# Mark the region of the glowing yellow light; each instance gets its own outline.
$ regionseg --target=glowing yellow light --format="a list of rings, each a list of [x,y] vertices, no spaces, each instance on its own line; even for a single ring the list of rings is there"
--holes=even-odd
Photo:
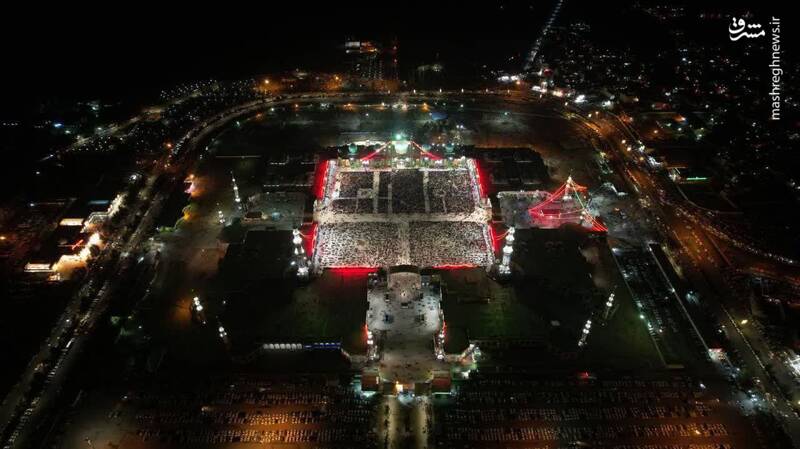
[[[27,272],[48,272],[53,270],[51,264],[45,263],[26,263],[24,270]]]
[[[99,233],[95,232],[90,237],[88,241],[87,246],[100,244],[102,241],[100,236]]]
[[[82,218],[63,218],[59,223],[60,226],[82,226],[84,221]]]

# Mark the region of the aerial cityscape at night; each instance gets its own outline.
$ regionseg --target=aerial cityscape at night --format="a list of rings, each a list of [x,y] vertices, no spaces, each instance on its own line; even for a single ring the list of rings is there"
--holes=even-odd
[[[499,0],[486,3],[428,2],[392,12],[354,5],[286,5],[285,25],[275,12],[249,12],[271,30],[245,36],[244,25],[167,27],[129,34],[70,24],[63,33],[40,22],[37,34],[47,45],[15,43],[4,57],[6,94],[0,108],[0,355],[0,447],[4,449],[311,448],[425,449],[443,448],[800,449],[800,128],[795,15],[755,2]]]

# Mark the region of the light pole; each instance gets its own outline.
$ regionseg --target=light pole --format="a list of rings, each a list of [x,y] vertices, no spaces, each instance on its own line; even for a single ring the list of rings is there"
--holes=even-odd
[[[307,258],[303,244],[303,239],[298,229],[292,229],[293,237],[292,242],[294,246],[293,253],[293,263],[297,268],[297,277],[302,280],[307,280],[309,276],[308,258]]]
[[[578,347],[582,347],[586,345],[587,340],[591,330],[592,322],[591,318],[586,321],[586,322],[581,332],[581,335],[578,342]]]
[[[233,188],[235,202],[236,202],[237,209],[241,212],[243,211],[243,207],[239,193],[238,184],[237,186],[235,175],[231,172]]]
[[[615,292],[612,291],[607,300],[605,304],[603,319],[607,322],[613,315],[613,313],[616,309],[614,308]]]

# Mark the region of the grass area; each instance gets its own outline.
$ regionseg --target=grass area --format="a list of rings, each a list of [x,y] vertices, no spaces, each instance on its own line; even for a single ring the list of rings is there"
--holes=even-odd
[[[483,269],[445,271],[441,272],[444,289],[442,305],[447,329],[445,345],[446,351],[452,353],[461,351],[467,346],[470,340],[518,339],[544,338],[543,324],[535,311],[519,300],[513,288],[501,285],[487,277]]]
[[[580,360],[594,367],[621,368],[660,368],[662,364],[652,340],[643,321],[639,317],[635,305],[627,292],[621,289],[617,289],[615,301],[619,306],[606,325],[593,326],[586,349],[581,355]]]
[[[516,271],[513,281],[507,284],[499,284],[480,271],[465,275],[463,271],[444,272],[442,276],[445,292],[443,302],[444,316],[448,327],[447,352],[458,352],[472,340],[527,340],[539,348],[540,358],[572,359],[576,364],[587,364],[595,368],[603,367],[620,368],[659,367],[661,363],[644,323],[640,319],[604,240],[591,238],[583,230],[564,228],[557,230],[518,230],[513,262]],[[620,286],[616,290],[616,312],[607,323],[602,323],[602,307],[613,286]],[[580,330],[591,315],[594,324],[586,350],[578,351],[577,344]]]
[[[340,341],[349,353],[362,353],[366,351],[363,330],[367,308],[366,293],[366,275],[342,274],[328,271],[308,286],[292,286],[285,281],[275,280],[266,282],[259,288],[247,288],[238,292],[228,300],[225,317],[232,338],[243,343],[281,342],[285,343],[304,342]]]

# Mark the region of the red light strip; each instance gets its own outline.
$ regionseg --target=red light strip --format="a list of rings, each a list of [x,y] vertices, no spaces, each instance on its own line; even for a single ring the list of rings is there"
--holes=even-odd
[[[537,205],[533,206],[528,210],[535,211],[545,206],[562,197],[566,189],[566,183],[554,192],[555,193],[550,194],[548,198]]]
[[[379,267],[357,266],[332,266],[330,267],[325,267],[329,270],[337,274],[346,275],[365,275],[377,271]]]
[[[420,145],[415,142],[411,141],[411,144],[415,146],[422,154],[423,155],[428,157],[434,160],[442,160],[443,158],[439,156],[429,152],[423,149]]]
[[[326,184],[329,167],[331,160],[327,160],[321,163],[321,167],[318,167],[317,174],[315,181],[315,194],[318,199],[322,199],[325,191]]]
[[[475,168],[475,174],[479,195],[481,198],[485,198],[485,192],[486,190],[483,184],[483,177],[481,174],[481,169],[479,164],[477,160],[472,160]]]
[[[545,200],[529,208],[529,214],[533,220],[539,219],[558,220],[567,220],[576,218],[579,216],[587,216],[591,225],[591,230],[597,232],[607,232],[608,228],[586,210],[585,206],[578,196],[577,199],[580,206],[580,210],[551,212],[546,212],[541,209],[559,199],[562,199],[568,188],[573,190],[575,195],[579,192],[587,191],[587,187],[579,185],[573,181],[569,180],[562,185]]]
[[[306,246],[305,250],[309,257],[313,257],[313,252],[314,252],[318,229],[318,225],[315,221],[311,226],[310,232],[306,234],[300,233],[301,237],[305,240]]]
[[[73,251],[78,247],[83,246],[85,240],[81,239],[78,241],[70,247]]]
[[[594,217],[590,215],[589,216],[591,219],[592,226],[592,230],[598,232],[607,232],[608,228]]]
[[[581,185],[576,183],[573,181],[570,182],[570,187],[574,189],[579,191],[583,191],[587,190],[587,187]]]
[[[499,239],[495,236],[495,233],[493,225],[490,221],[487,225],[489,233],[489,235],[492,247],[493,254],[497,252],[498,247],[498,243]]]
[[[359,159],[363,162],[370,160],[383,150],[385,149],[387,145],[383,145],[377,149],[373,152]]]

